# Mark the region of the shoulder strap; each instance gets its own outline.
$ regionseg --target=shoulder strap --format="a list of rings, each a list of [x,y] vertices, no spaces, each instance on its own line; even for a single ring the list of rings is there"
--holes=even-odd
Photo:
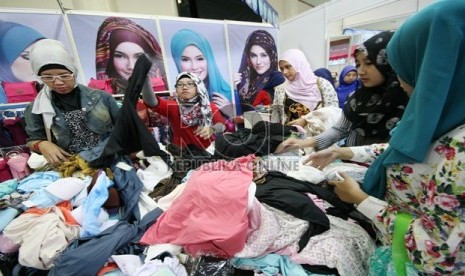
[[[324,99],[322,91],[323,91],[322,87],[321,86],[321,82],[320,77],[317,77],[317,81],[316,81],[319,92],[320,92],[321,100],[314,109],[315,110],[319,108],[324,107]]]

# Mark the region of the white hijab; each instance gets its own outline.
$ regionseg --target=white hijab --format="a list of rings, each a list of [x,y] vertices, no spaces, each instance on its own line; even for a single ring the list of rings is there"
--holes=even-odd
[[[33,72],[37,77],[39,71],[43,66],[51,64],[58,64],[64,66],[76,76],[78,71],[75,65],[73,57],[68,53],[64,46],[60,41],[49,39],[44,39],[38,41],[31,50],[30,55],[30,61]],[[48,139],[50,140],[50,130],[55,112],[51,103],[51,89],[45,84],[34,101],[32,109],[32,113],[37,114],[42,114],[44,119],[44,123],[46,130]]]

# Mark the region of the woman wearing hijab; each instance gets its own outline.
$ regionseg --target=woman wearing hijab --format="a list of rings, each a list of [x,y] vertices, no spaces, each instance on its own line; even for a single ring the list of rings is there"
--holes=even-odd
[[[278,147],[277,152],[287,151],[296,148],[314,147],[318,150],[324,149],[345,138],[345,146],[354,146],[367,145],[375,143],[384,143],[389,141],[391,131],[402,116],[409,99],[407,95],[400,86],[396,75],[389,64],[386,54],[386,47],[394,32],[384,31],[372,37],[363,43],[354,53],[356,65],[362,86],[347,98],[342,115],[338,123],[331,128],[316,136],[305,139],[289,138]]]
[[[409,19],[396,31],[387,48],[390,63],[396,72],[403,88],[411,95],[409,104],[389,143],[389,147],[375,160],[366,173],[362,188],[350,177],[341,173],[345,180],[332,182],[339,197],[346,202],[357,204],[357,209],[372,221],[379,230],[379,236],[384,244],[392,250],[392,264],[397,275],[465,275],[465,210],[464,199],[465,182],[463,178],[465,159],[465,120],[463,91],[465,91],[465,64],[463,60],[465,53],[465,1],[438,1],[421,10]],[[345,157],[357,157],[361,151],[356,148]],[[436,56],[439,51],[443,55],[440,59]],[[380,270],[370,274],[382,274]],[[379,265],[381,259],[374,259]],[[415,274],[415,267],[420,274]]]
[[[2,21],[0,19],[0,36],[2,39],[0,43],[0,82],[27,82],[35,80],[35,76],[31,69],[29,58],[30,51],[35,42],[45,38],[42,34],[31,28],[24,25],[12,22]],[[1,85],[0,86],[0,103],[6,103],[7,101],[5,94]]]
[[[44,39],[37,42],[30,54],[30,60],[33,71],[45,84],[34,101],[25,108],[26,130],[28,137],[28,145],[30,149],[43,155],[49,164],[58,164],[64,161],[72,154],[97,146],[112,130],[118,115],[118,105],[112,96],[100,90],[95,90],[77,83],[76,80],[78,71],[73,59],[60,42],[52,39]]]
[[[123,94],[127,85],[127,81],[132,74],[136,60],[141,55],[145,53],[152,61],[154,65],[149,74],[149,78],[164,78],[165,74],[162,55],[160,46],[151,33],[150,33],[141,26],[126,18],[118,17],[108,17],[100,26],[97,34],[96,55],[96,69],[97,79],[106,79],[110,78],[114,79],[115,93],[119,94]]]
[[[315,76],[323,78],[330,82],[334,89],[335,87],[334,79],[331,72],[331,71],[326,68],[322,67],[323,68],[319,68],[314,71]]]
[[[357,89],[358,85],[359,82],[357,80],[358,76],[356,67],[352,65],[347,65],[349,66],[344,67],[340,74],[339,79],[339,84],[337,88],[336,87],[336,91],[339,101],[339,106],[344,109],[344,105],[348,96],[349,95]]]
[[[237,87],[237,91],[239,96],[241,107],[243,112],[253,110],[253,107],[262,104],[270,103],[274,95],[274,88],[284,82],[284,78],[281,72],[278,71],[277,60],[277,49],[274,39],[271,34],[264,30],[258,30],[251,33],[248,38],[244,49],[238,74],[235,75],[234,82]],[[240,111],[238,115],[242,114]]]
[[[232,99],[232,91],[230,86],[224,79],[216,63],[214,55],[208,40],[200,34],[189,29],[182,29],[175,33],[171,41],[171,53],[177,68],[178,72],[189,72],[198,75],[203,82],[208,92],[209,99],[213,102],[223,111],[223,107],[231,105]],[[231,113],[232,114],[225,114],[227,117],[231,117],[235,114]]]
[[[338,102],[336,92],[330,83],[325,79],[317,77],[313,72],[310,65],[302,51],[297,49],[291,49],[284,52],[279,61],[279,67],[281,71],[286,79],[284,83],[275,88],[275,96],[273,101],[272,116],[272,121],[284,124],[293,124],[311,111],[319,107],[328,106],[338,107]]]
[[[210,103],[207,90],[199,77],[191,73],[185,72],[181,72],[176,78],[176,92],[177,96],[175,101],[171,100],[165,100],[156,96],[147,89],[142,92],[144,102],[154,111],[168,118],[172,132],[172,143],[182,148],[191,145],[204,149],[208,147],[213,140],[213,134],[220,134],[225,130],[224,120],[215,104]]]

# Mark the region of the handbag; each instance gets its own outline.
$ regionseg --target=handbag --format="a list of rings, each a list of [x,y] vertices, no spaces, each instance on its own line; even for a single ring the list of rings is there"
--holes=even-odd
[[[29,82],[2,82],[2,86],[5,92],[6,97],[8,103],[20,103],[29,102],[34,100],[38,93],[38,82],[34,81]]]
[[[322,87],[321,86],[321,81],[319,77],[318,77],[316,82],[317,84],[317,86],[321,96],[321,101],[319,102],[318,103],[314,109],[315,110],[319,109],[320,108],[324,107],[324,99],[322,91],[323,91]]]
[[[111,78],[99,80],[92,78],[91,78],[88,84],[88,88],[89,87],[101,90],[106,92],[110,94],[114,94],[114,90],[113,81]]]

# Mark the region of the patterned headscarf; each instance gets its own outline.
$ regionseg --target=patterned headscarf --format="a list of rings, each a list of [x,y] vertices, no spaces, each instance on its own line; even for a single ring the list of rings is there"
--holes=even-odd
[[[291,49],[284,52],[279,60],[287,61],[296,71],[296,76],[294,80],[290,81],[286,79],[285,84],[286,92],[287,96],[296,102],[303,104],[310,110],[314,109],[322,99],[317,83],[317,78],[314,74],[309,63],[306,58],[305,54],[300,49]]]
[[[375,87],[364,87],[363,85],[354,93],[348,97],[344,106],[344,114],[352,123],[352,129],[356,131],[360,136],[375,138],[385,142],[388,141],[390,131],[401,118],[409,99],[407,95],[400,86],[395,73],[389,64],[386,54],[386,47],[393,35],[393,31],[384,31],[372,37],[366,41],[358,48],[354,51],[354,56],[361,52],[366,54],[368,58],[385,78],[385,82],[379,86]]]
[[[179,73],[181,70],[181,57],[185,48],[191,45],[197,47],[206,59],[208,74],[205,80],[203,80],[208,90],[210,98],[212,93],[218,93],[224,96],[231,101],[232,97],[232,93],[230,85],[225,81],[216,63],[210,44],[206,38],[200,35],[200,34],[189,29],[181,29],[171,38],[171,53]]]
[[[404,115],[390,141],[390,146],[370,167],[366,174],[363,187],[366,192],[379,198],[383,198],[386,187],[386,167],[392,164],[423,162],[430,148],[432,142],[456,127],[465,123],[465,113],[463,109],[465,105],[465,65],[464,61],[465,53],[465,1],[438,1],[421,10],[402,25],[391,40],[387,48],[390,61],[400,78],[414,88],[411,98]]]
[[[272,73],[278,70],[277,53],[276,45],[274,39],[271,34],[264,30],[257,30],[250,34],[246,42],[240,65],[239,71],[242,75],[241,82],[236,86],[242,103],[252,104],[258,92],[263,89],[263,88],[268,81]],[[268,71],[260,75],[254,70],[250,60],[250,51],[253,45],[261,46],[267,53],[270,59],[270,67]]]
[[[191,99],[187,100],[183,100],[178,97],[175,99],[178,103],[182,121],[185,125],[190,126],[212,126],[212,111],[209,100],[207,91],[204,84],[201,79],[197,76],[191,73],[187,72],[181,72],[176,78],[176,84],[179,79],[187,77],[193,81],[196,85],[197,95]]]
[[[112,78],[116,79],[117,90],[124,89],[127,85],[127,80],[118,75],[113,65],[113,57],[115,48],[122,42],[133,42],[138,44],[145,52],[154,64],[149,74],[149,77],[163,77],[165,74],[161,49],[158,43],[152,34],[139,25],[126,18],[118,17],[108,17],[100,26],[97,34],[96,53],[96,69],[97,79],[105,79]]]

